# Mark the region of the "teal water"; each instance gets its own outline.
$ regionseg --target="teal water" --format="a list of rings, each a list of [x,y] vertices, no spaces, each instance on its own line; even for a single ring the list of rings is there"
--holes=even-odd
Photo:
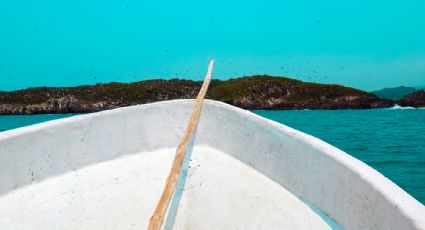
[[[326,111],[322,110],[312,111],[253,111],[257,114],[307,133],[319,138],[343,150],[358,159],[373,167],[398,185],[422,203],[425,204],[425,109],[395,110],[397,109],[375,109],[371,110],[340,110]]]
[[[257,114],[284,124],[317,137],[341,149],[376,169],[401,187],[425,205],[425,109],[413,109],[409,110],[395,109],[375,109],[373,110],[341,110],[327,111],[323,110],[307,111],[253,111]],[[0,116],[0,130],[6,130],[60,118],[72,116],[68,115],[42,115],[20,116]]]
[[[0,116],[0,132],[3,131],[30,125],[39,123],[51,120],[62,118],[73,116],[75,114],[50,114],[46,115],[44,114],[42,115],[6,115]]]

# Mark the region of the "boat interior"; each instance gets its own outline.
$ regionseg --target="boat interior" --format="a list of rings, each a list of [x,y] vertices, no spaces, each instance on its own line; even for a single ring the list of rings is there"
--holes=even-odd
[[[370,167],[340,150],[316,138],[288,127],[260,117],[250,112],[217,101],[205,100],[201,116],[183,162],[183,167],[163,225],[166,229],[416,229],[423,225],[425,213],[422,205],[392,182]],[[172,163],[176,149],[184,133],[194,104],[194,100],[175,100],[128,107],[56,120],[0,133],[0,211],[0,229],[145,229],[149,224],[149,220],[159,199]]]

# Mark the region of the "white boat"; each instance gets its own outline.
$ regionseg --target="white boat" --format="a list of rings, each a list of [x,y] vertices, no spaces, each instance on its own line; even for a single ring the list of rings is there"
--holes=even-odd
[[[181,177],[164,223],[164,229],[408,229],[425,229],[425,207],[388,179],[370,167],[340,150],[314,137],[246,111],[220,102],[208,100],[204,104],[197,129],[186,157]],[[161,193],[175,153],[175,149],[183,134],[194,104],[194,100],[175,100],[122,108],[47,122],[0,133],[0,229],[146,229]]]

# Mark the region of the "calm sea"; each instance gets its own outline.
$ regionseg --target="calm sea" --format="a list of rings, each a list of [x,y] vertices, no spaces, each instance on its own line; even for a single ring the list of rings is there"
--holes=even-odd
[[[3,131],[30,125],[39,123],[51,120],[62,118],[73,116],[73,114],[50,114],[46,115],[0,115],[0,132]]]
[[[253,111],[257,114],[292,127],[317,137],[343,150],[371,166],[389,178],[425,205],[425,109],[374,109],[372,110],[342,110],[326,111],[322,110],[310,111]],[[0,116],[0,130],[2,131],[55,119],[72,116],[68,115],[42,115],[20,116]]]
[[[326,110],[307,111],[303,110],[299,111],[255,111],[255,113],[275,121],[279,122],[317,137],[339,148],[376,169],[394,182],[422,203],[425,204],[425,109],[374,109],[370,110]]]

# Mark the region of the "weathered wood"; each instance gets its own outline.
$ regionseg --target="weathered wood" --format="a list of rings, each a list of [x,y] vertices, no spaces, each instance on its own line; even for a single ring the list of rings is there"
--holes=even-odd
[[[160,199],[158,203],[154,213],[150,219],[149,230],[157,230],[161,229],[167,209],[175,189],[177,182],[182,166],[183,162],[187,149],[190,140],[193,132],[199,119],[203,101],[207,91],[211,78],[212,71],[214,64],[214,59],[209,62],[208,70],[205,79],[196,99],[195,106],[193,111],[186,131],[181,142],[177,148],[175,157],[169,175],[167,179],[166,184]]]

